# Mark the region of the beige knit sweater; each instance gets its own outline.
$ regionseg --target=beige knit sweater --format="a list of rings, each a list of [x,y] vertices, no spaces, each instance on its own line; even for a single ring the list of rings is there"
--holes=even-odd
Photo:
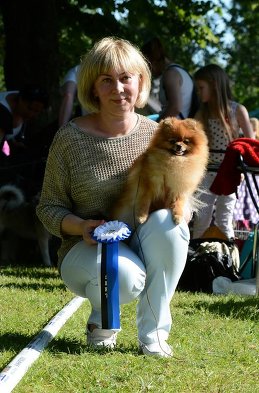
[[[130,134],[122,137],[108,138],[93,136],[78,127],[71,121],[57,132],[50,149],[46,167],[44,181],[40,201],[37,207],[37,215],[49,232],[63,240],[59,252],[59,267],[62,260],[71,247],[82,239],[77,236],[70,236],[62,237],[61,230],[61,222],[67,214],[72,213],[82,218],[109,219],[109,211],[113,202],[118,195],[126,179],[127,173],[134,160],[145,150],[157,126],[155,122],[141,115],[138,115],[138,122]]]

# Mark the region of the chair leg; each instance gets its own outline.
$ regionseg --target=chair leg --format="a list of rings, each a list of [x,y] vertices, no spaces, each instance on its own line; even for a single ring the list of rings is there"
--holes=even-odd
[[[253,261],[254,269],[256,280],[256,293],[258,296],[259,292],[259,243],[258,228],[259,224],[258,222],[255,226],[254,230],[254,234],[253,251]]]

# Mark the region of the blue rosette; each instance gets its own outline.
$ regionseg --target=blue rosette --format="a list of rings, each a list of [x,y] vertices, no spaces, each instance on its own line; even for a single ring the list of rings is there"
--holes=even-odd
[[[102,328],[105,329],[120,330],[120,312],[119,289],[118,260],[118,242],[129,237],[131,233],[131,231],[125,223],[117,221],[110,221],[101,225],[95,229],[92,238],[98,242],[98,265],[101,265],[100,271],[101,280],[100,284],[101,288],[101,301],[102,323]]]
[[[129,237],[131,233],[131,231],[129,227],[125,223],[117,221],[110,221],[99,226],[95,229],[92,237],[98,242],[103,243],[108,243],[117,242],[125,239]]]

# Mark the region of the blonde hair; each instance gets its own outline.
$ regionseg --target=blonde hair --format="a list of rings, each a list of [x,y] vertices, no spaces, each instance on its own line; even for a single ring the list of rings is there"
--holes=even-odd
[[[78,77],[78,98],[82,106],[89,111],[96,112],[100,111],[99,101],[95,96],[93,90],[95,82],[100,75],[108,72],[112,69],[121,73],[121,69],[134,74],[138,74],[140,79],[140,91],[135,105],[138,109],[144,107],[147,102],[149,96],[151,85],[151,73],[147,61],[139,49],[128,41],[127,40],[114,37],[106,37],[97,42],[89,52],[83,57],[79,68]]]
[[[257,118],[253,117],[251,119],[250,117],[250,122],[253,130],[255,134],[255,138],[259,140],[259,120]]]

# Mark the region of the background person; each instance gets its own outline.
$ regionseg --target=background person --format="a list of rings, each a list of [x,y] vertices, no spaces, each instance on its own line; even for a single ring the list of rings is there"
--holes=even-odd
[[[254,117],[250,118],[250,120],[251,126],[254,132],[255,138],[258,139],[259,139],[259,120],[255,117]]]
[[[11,152],[23,147],[23,137],[27,122],[34,120],[48,105],[48,95],[46,91],[38,86],[30,85],[26,85],[18,91],[8,91],[0,93],[0,138],[1,150],[5,141],[8,141],[11,151]]]
[[[159,39],[155,37],[143,45],[142,50],[143,53],[150,63],[154,81],[160,80],[159,85],[159,92],[156,98],[159,102],[161,106],[161,109],[159,113],[159,120],[160,120],[169,116],[174,116],[182,118],[188,118],[191,110],[194,85],[192,78],[186,70],[178,64],[174,64],[171,60],[167,58],[163,46]]]
[[[59,266],[62,278],[70,290],[80,296],[89,298],[92,308],[87,324],[87,341],[89,345],[113,348],[116,343],[116,332],[101,328],[101,303],[97,272],[97,246],[90,236],[95,228],[109,219],[109,212],[126,180],[128,170],[136,158],[145,150],[157,127],[157,123],[135,112],[135,108],[141,108],[146,104],[150,89],[150,70],[141,52],[128,41],[111,37],[98,41],[83,59],[78,77],[78,94],[81,104],[93,113],[72,120],[57,132],[49,153],[41,198],[37,211],[39,217],[50,232],[62,239],[62,243],[59,253]],[[119,242],[119,265],[120,303],[127,303],[138,297],[137,320],[139,347],[144,354],[165,357],[171,356],[172,351],[167,342],[171,326],[170,302],[186,262],[189,238],[189,229],[185,220],[179,225],[175,226],[170,210],[163,209],[152,213],[146,223],[140,225],[130,238],[128,245]]]
[[[61,102],[59,110],[59,117],[58,121],[59,127],[63,126],[65,124],[72,118],[74,110],[75,108],[75,115],[82,115],[88,112],[82,108],[79,104],[77,100],[77,76],[80,65],[76,65],[76,66],[70,69],[65,76],[61,88]],[[75,107],[76,104],[76,109]]]
[[[12,182],[24,188],[25,193],[33,194],[38,187],[40,176],[38,170],[38,166],[32,164],[33,159],[40,160],[38,156],[31,145],[32,140],[34,136],[31,131],[35,128],[37,117],[48,107],[48,93],[40,87],[31,84],[25,86],[19,90],[2,92],[0,94],[0,160],[1,164],[0,179],[0,183],[3,184]]]
[[[224,70],[219,66],[215,64],[210,64],[201,68],[194,74],[194,78],[200,98],[201,104],[195,118],[202,122],[208,137],[210,150],[226,150],[228,144],[233,140],[240,137],[240,134],[248,138],[253,138],[253,134],[247,110],[244,106],[233,101],[228,77]],[[217,195],[211,192],[210,188],[217,173],[208,171],[200,187],[205,191],[200,194],[200,199],[205,203],[203,207],[195,217],[193,224],[193,238],[197,238],[201,237],[211,224],[214,208],[215,224],[228,239],[234,238],[233,215],[236,202],[236,196],[234,193],[229,195]],[[210,152],[210,161],[219,165],[222,161],[224,157],[224,153]]]

